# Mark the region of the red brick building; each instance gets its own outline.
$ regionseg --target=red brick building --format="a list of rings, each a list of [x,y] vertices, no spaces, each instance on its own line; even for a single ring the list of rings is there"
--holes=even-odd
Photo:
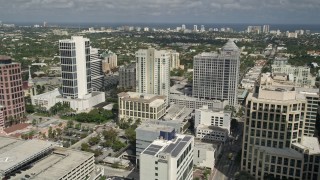
[[[25,108],[24,97],[22,86],[22,80],[21,65],[18,63],[14,63],[10,57],[6,56],[0,56],[0,105],[4,107],[3,109],[3,115],[5,127],[7,127],[21,122],[25,112]]]

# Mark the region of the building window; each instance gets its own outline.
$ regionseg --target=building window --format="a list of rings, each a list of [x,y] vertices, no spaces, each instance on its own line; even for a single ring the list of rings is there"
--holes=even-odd
[[[155,173],[155,176],[158,176],[158,173]]]

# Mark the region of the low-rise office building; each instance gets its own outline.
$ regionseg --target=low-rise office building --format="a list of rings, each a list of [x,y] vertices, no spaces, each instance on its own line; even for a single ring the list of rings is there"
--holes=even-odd
[[[212,170],[214,168],[216,160],[222,149],[222,145],[219,143],[208,143],[199,141],[195,141],[194,154],[194,165],[201,168],[208,168]]]
[[[160,119],[166,112],[166,97],[161,95],[148,94],[133,92],[124,92],[118,94],[119,108],[119,119],[123,119],[121,118],[127,119],[131,118],[135,120],[139,119],[143,121],[149,119]]]
[[[183,95],[171,94],[169,96],[170,103],[173,103],[179,105],[186,106],[187,108],[198,109],[206,105],[211,109],[214,109],[219,110],[224,109],[225,106],[228,105],[228,101],[212,100],[202,99],[194,97],[187,96]]]
[[[194,140],[193,136],[183,135],[177,134],[174,138],[167,140],[160,139],[156,140],[152,143],[141,153],[140,158],[140,180],[148,180],[152,179],[165,180],[193,180],[193,158]]]
[[[226,142],[228,138],[229,131],[227,129],[215,126],[209,125],[210,126],[199,124],[195,131],[196,137],[196,138],[203,141],[214,142]]]
[[[208,108],[208,106],[203,106],[202,108],[198,109],[195,110],[195,126],[194,124],[195,129],[200,125],[215,126],[224,128],[230,131],[231,121],[231,113],[229,112],[219,111],[215,111]]]
[[[166,125],[162,125],[158,123],[150,123],[146,122],[139,125],[139,126],[136,130],[136,158],[137,166],[139,166],[139,159],[140,153],[148,147],[154,140],[161,139],[168,140],[175,136],[175,129],[172,127]]]

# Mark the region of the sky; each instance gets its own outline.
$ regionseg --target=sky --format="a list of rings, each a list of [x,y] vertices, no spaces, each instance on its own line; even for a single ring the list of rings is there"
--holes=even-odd
[[[263,24],[267,23],[274,24],[320,24],[320,0],[0,0],[0,21],[4,22],[43,22],[43,21],[59,23],[86,23],[90,22],[103,23],[196,23],[256,23]]]

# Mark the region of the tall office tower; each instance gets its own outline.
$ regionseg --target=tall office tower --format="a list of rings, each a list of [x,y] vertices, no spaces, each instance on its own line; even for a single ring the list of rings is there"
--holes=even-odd
[[[141,49],[136,52],[136,91],[140,93],[144,93],[162,95],[166,96],[168,98],[169,94],[170,84],[169,73],[170,73],[169,69],[170,61],[170,52],[165,50],[156,50],[152,48],[147,49]]]
[[[186,25],[184,24],[182,24],[181,30],[186,30]]]
[[[263,25],[263,33],[268,34],[270,31],[270,26],[268,25]]]
[[[90,64],[91,74],[91,78],[92,90],[94,91],[98,91],[102,89],[103,88],[104,80],[104,75],[102,69],[102,62],[101,58],[100,60],[99,49],[90,47],[90,60],[91,66]]]
[[[131,63],[131,64],[124,66],[120,66],[119,71],[119,88],[131,89],[135,90],[136,86],[136,65],[135,63]]]
[[[6,56],[0,56],[0,106],[2,106],[3,116],[4,122],[4,126],[7,127],[21,122],[25,110],[24,95],[22,87],[22,80],[21,65],[18,63],[14,63],[10,57]]]
[[[193,136],[183,135],[177,134],[175,138],[170,138],[169,140],[159,139],[152,142],[140,155],[140,180],[149,180],[153,179],[164,180],[193,180],[193,158],[194,140]]]
[[[62,40],[59,41],[60,57],[61,61],[62,81],[62,94],[64,98],[81,99],[92,92],[91,81],[90,56],[90,40],[81,36],[74,36],[70,39]]]
[[[179,53],[175,51],[171,51],[170,54],[170,70],[176,69],[180,68],[180,62]]]
[[[237,88],[239,77],[240,55],[240,51],[233,41],[229,40],[222,48],[220,54],[216,53],[203,53],[198,55],[194,57],[194,63],[193,86],[193,97],[209,99],[220,100],[228,100],[230,105],[237,105]]]
[[[305,122],[307,110],[307,101],[304,96],[299,95],[292,87],[287,88],[273,87],[269,85],[262,85],[257,92],[249,94],[246,101],[246,105],[245,122],[243,138],[242,151],[241,169],[247,171],[258,179],[272,178],[281,179],[314,179],[316,180],[320,178],[320,171],[319,167],[320,159],[320,151],[318,139],[314,137],[304,136]]]
[[[201,25],[201,27],[200,31],[203,32],[205,31],[205,26],[203,25]]]
[[[197,25],[194,25],[193,31],[197,32],[198,30]]]

